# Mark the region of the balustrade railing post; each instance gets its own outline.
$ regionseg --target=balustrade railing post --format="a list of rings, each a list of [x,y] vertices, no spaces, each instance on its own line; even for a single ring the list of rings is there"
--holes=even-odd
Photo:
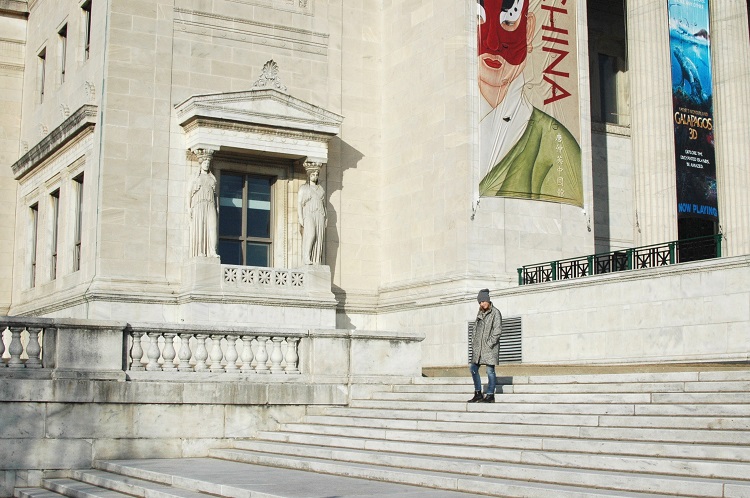
[[[286,340],[287,344],[287,348],[285,356],[286,366],[284,371],[288,374],[299,374],[298,362],[299,358],[297,348],[300,339],[295,337],[288,337]]]
[[[197,342],[195,356],[196,361],[195,370],[197,372],[202,372],[207,370],[208,368],[206,361],[208,357],[208,353],[205,344],[206,339],[208,338],[208,334],[196,334],[196,340]]]
[[[162,366],[162,370],[169,371],[176,370],[177,366],[173,363],[176,356],[176,352],[174,348],[174,339],[177,333],[169,332],[165,332],[163,335],[165,343],[164,348],[162,355],[164,362]]]
[[[142,359],[144,352],[142,346],[141,339],[144,334],[143,332],[133,331],[131,335],[132,337],[132,343],[130,356],[131,356],[130,370],[135,371],[143,371],[144,367],[142,363]]]
[[[558,262],[554,261],[555,262],[551,262],[551,279],[552,281],[556,281],[558,276],[557,274]]]
[[[669,254],[669,263],[670,265],[674,265],[676,260],[676,248],[677,242],[668,242]]]
[[[267,351],[267,347],[266,343],[271,338],[267,337],[258,337],[258,348],[256,354],[256,372],[263,374],[269,373],[269,369],[267,365],[268,356]]]
[[[25,365],[26,368],[42,368],[41,357],[41,346],[39,340],[39,336],[42,330],[41,328],[28,328],[29,338],[26,350],[28,358]]]
[[[722,233],[718,233],[715,237],[716,251],[716,257],[718,258],[722,257],[722,241],[723,235]]]
[[[191,333],[181,333],[179,335],[181,343],[179,354],[179,364],[177,368],[180,372],[188,371],[192,371],[193,369],[190,364],[192,353],[189,346],[189,342],[192,335]]]
[[[284,338],[282,337],[276,336],[272,337],[273,347],[270,357],[271,362],[270,373],[280,373],[285,370],[280,366],[284,358],[282,354],[281,345]]]
[[[212,344],[212,348],[210,356],[211,358],[210,372],[224,372],[224,368],[221,363],[223,358],[223,353],[221,349],[221,340],[224,335],[215,335],[217,334],[211,336]]]
[[[519,268],[517,269],[518,277],[518,285],[520,286],[524,285],[523,278],[522,273],[523,275],[523,268]]]
[[[11,334],[11,341],[7,351],[11,356],[7,366],[11,368],[23,368],[23,363],[21,359],[21,356],[23,352],[23,347],[21,341],[21,335],[25,327],[9,327]]]
[[[2,327],[0,330],[0,367],[4,367],[5,365],[2,359],[2,357],[4,354],[5,350],[4,337],[4,333],[7,328],[8,327]]]
[[[253,358],[252,345],[253,336],[242,336],[243,350],[242,349],[241,359],[242,363],[241,364],[240,371],[243,373],[253,373],[254,371],[252,365]]]
[[[157,371],[161,370],[161,366],[158,364],[158,360],[161,355],[158,344],[158,340],[161,334],[162,333],[156,332],[149,332],[145,335],[147,335],[149,339],[149,348],[147,354],[149,361],[146,367],[146,371]]]
[[[233,335],[227,335],[226,338],[227,342],[226,357],[226,362],[225,372],[234,372],[238,371],[238,368],[236,362],[238,358],[238,354],[236,348],[236,342],[239,336]]]
[[[633,268],[633,254],[634,252],[632,248],[626,250],[626,269],[628,270],[632,270]]]

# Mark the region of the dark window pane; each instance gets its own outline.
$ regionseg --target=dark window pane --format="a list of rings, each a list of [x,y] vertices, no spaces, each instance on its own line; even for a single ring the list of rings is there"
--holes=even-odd
[[[270,238],[271,181],[267,178],[248,177],[248,201],[247,224],[247,237]]]
[[[239,175],[224,174],[221,176],[219,200],[219,236],[242,236],[242,204],[243,176]]]
[[[240,241],[234,241],[220,240],[218,244],[218,253],[220,257],[220,261],[222,264],[237,265],[242,265],[242,247]]]
[[[265,267],[269,266],[269,245],[265,244],[251,243],[247,243],[247,266],[261,266]]]

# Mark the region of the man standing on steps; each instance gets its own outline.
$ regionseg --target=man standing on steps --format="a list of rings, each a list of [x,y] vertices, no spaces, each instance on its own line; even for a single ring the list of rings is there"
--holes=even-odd
[[[477,299],[479,303],[479,307],[472,339],[472,357],[470,368],[475,390],[474,397],[467,402],[475,402],[494,403],[494,396],[496,385],[496,378],[495,367],[498,363],[499,357],[499,343],[502,332],[502,316],[499,310],[492,305],[489,294],[489,289],[481,289],[478,294]],[[488,377],[488,383],[486,395],[482,397],[482,385],[479,370],[479,365],[485,365]]]

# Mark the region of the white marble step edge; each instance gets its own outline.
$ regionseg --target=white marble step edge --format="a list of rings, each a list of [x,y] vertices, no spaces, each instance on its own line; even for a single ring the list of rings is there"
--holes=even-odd
[[[722,456],[735,458],[717,458],[715,447],[686,444],[682,445],[638,443],[598,442],[594,444],[588,441],[565,441],[558,443],[547,441],[540,447],[514,447],[449,445],[433,442],[417,442],[382,440],[366,440],[358,438],[341,436],[270,432],[259,434],[257,440],[274,443],[288,443],[361,450],[392,452],[425,456],[445,456],[455,458],[481,458],[487,462],[538,463],[604,470],[641,471],[661,474],[692,475],[699,477],[719,476],[724,478],[744,480],[750,478],[750,462],[735,457],[745,455],[750,449],[730,447],[725,448]],[[243,449],[246,442],[235,441],[233,447]],[[607,467],[615,460],[620,467]],[[684,474],[684,468],[690,468],[693,474]],[[647,466],[642,465],[647,460]]]
[[[733,416],[744,417],[750,414],[750,404],[683,404],[625,403],[604,403],[594,404],[572,403],[539,403],[503,402],[496,397],[496,402],[491,404],[479,403],[469,403],[458,401],[419,401],[397,400],[353,399],[350,403],[350,408],[360,408],[394,410],[408,410],[438,412],[468,412],[504,414],[509,413],[568,414],[589,415],[646,415],[724,417]]]
[[[703,429],[665,429],[608,427],[532,426],[492,423],[479,424],[467,422],[428,422],[398,424],[399,420],[368,419],[367,423],[342,417],[329,418],[310,416],[306,416],[302,422],[283,424],[279,429],[291,432],[335,433],[352,435],[363,434],[359,431],[400,431],[408,433],[418,433],[432,432],[449,435],[457,434],[470,436],[487,434],[504,437],[561,438],[573,438],[597,440],[640,441],[672,443],[681,443],[687,441],[693,443],[750,446],[750,431]]]
[[[77,470],[73,472],[73,478],[84,483],[143,498],[211,498],[210,495],[183,488],[173,486],[172,483],[160,482],[155,482],[130,476],[125,476],[99,469],[91,469],[87,470]]]
[[[319,416],[330,416],[367,419],[374,418],[385,420],[410,420],[418,423],[422,421],[489,423],[496,423],[534,426],[539,425],[577,427],[595,427],[599,426],[616,427],[638,427],[642,425],[654,428],[684,428],[688,429],[699,428],[735,430],[750,430],[750,416],[733,414],[729,416],[699,416],[681,417],[633,414],[617,415],[544,414],[528,412],[504,413],[501,418],[494,412],[475,412],[426,411],[338,407],[330,406],[308,406],[308,414]]]
[[[442,457],[427,457],[388,452],[374,452],[350,449],[333,450],[323,447],[286,444],[282,450],[270,443],[257,442],[245,450],[211,450],[211,456],[242,461],[244,452],[253,455],[248,463],[262,463],[264,455],[283,456],[289,458],[311,458],[333,462],[381,465],[421,471],[430,470],[450,473],[516,480],[544,484],[553,484],[599,489],[605,489],[643,493],[673,494],[682,496],[709,497],[721,496],[723,488],[727,483],[750,489],[750,483],[732,480],[698,478],[690,476],[654,475],[623,472],[508,463],[499,463]]]
[[[502,477],[486,477],[446,472],[402,468],[368,463],[342,462],[316,458],[290,456],[249,451],[227,450],[212,450],[212,456],[219,455],[223,458],[234,461],[344,476],[369,479],[485,495],[512,497],[537,498],[579,498],[624,497],[640,498],[669,496],[662,494],[624,492],[617,490],[598,489],[514,480]]]

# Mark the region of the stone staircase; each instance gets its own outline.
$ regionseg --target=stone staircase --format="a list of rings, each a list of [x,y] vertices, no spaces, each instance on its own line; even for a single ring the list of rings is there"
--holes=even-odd
[[[421,378],[402,385],[354,387],[349,407],[310,407],[304,419],[273,432],[262,432],[253,440],[234,440],[231,447],[212,450],[207,459],[100,461],[93,470],[74,472],[69,479],[46,479],[44,488],[16,489],[17,498],[51,498],[63,495],[75,498],[119,498],[120,494],[157,498],[177,497],[192,498],[206,494],[233,497],[389,496],[442,497],[476,495],[531,497],[673,496],[750,498],[750,370],[640,373],[515,377],[512,385],[504,385],[494,404],[467,404],[472,389],[468,378]]]

